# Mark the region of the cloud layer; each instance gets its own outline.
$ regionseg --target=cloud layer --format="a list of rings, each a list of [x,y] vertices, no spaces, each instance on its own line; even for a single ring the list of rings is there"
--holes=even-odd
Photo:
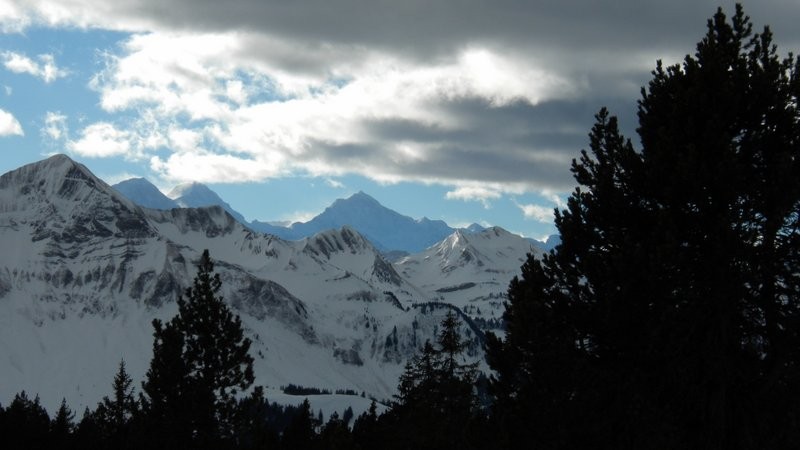
[[[585,145],[593,114],[604,104],[631,122],[636,97],[656,59],[677,62],[703,34],[705,20],[715,11],[717,2],[633,0],[614,2],[541,0],[532,2],[501,0],[489,3],[477,0],[377,2],[364,0],[238,1],[234,4],[208,0],[109,2],[96,0],[12,1],[0,8],[0,27],[8,32],[32,26],[102,28],[128,33],[118,47],[105,49],[103,70],[95,74],[90,83],[109,119],[86,124],[70,140],[63,120],[48,122],[44,134],[64,141],[73,152],[89,157],[123,156],[144,161],[165,178],[175,181],[254,181],[300,173],[331,177],[356,173],[383,182],[412,181],[448,185],[447,199],[491,202],[506,194],[566,192],[573,186],[568,164]],[[767,0],[747,7],[756,24],[770,23],[785,51],[800,44],[800,7],[782,0]],[[8,70],[27,72],[49,82],[64,74],[46,54],[34,59],[6,52],[2,57]],[[518,205],[527,218],[551,221],[552,207]]]

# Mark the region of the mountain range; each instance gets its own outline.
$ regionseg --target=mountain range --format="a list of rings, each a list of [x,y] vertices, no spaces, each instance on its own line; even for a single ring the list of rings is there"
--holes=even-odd
[[[74,410],[93,405],[107,392],[120,359],[124,359],[133,379],[143,379],[151,354],[153,318],[167,319],[176,313],[176,300],[195,275],[194,265],[203,249],[209,249],[222,280],[224,301],[242,318],[255,360],[256,382],[274,390],[289,383],[331,389],[351,389],[383,400],[393,396],[404,363],[427,340],[434,340],[440,322],[447,311],[455,311],[462,320],[461,332],[468,345],[468,359],[483,364],[482,335],[488,328],[500,332],[504,293],[527,253],[540,255],[542,251],[525,239],[494,227],[472,233],[459,229],[421,253],[406,256],[395,263],[388,262],[374,244],[351,225],[330,229],[292,241],[245,226],[220,205],[158,209],[141,206],[97,178],[84,166],[61,154],[0,175],[0,245],[4,250],[0,268],[0,401],[7,401],[20,389],[39,396],[52,411],[64,396]],[[188,202],[208,194],[191,185],[172,200]],[[359,193],[349,200],[375,208],[375,201]],[[138,192],[147,192],[147,186],[139,181]],[[325,212],[340,209],[336,203]]]
[[[256,220],[249,222],[207,186],[199,183],[190,183],[177,186],[166,196],[147,180],[142,178],[134,178],[111,186],[132,201],[144,207],[159,209],[169,209],[177,207],[199,207],[219,205],[241,223],[255,231],[271,234],[287,240],[296,240],[305,238],[326,230],[350,226],[371,241],[373,245],[392,261],[408,254],[422,251],[457,231],[442,220],[416,219],[401,214],[384,206],[364,192],[359,192],[345,199],[338,199],[321,213],[307,222],[297,222],[284,226]],[[545,252],[556,246],[558,236],[552,236],[545,242],[528,239]],[[461,230],[471,233],[485,231],[485,227],[475,223]]]

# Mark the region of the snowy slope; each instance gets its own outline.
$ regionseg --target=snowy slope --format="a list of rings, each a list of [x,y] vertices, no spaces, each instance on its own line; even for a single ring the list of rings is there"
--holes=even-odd
[[[149,362],[152,343],[152,318],[168,318],[176,314],[175,300],[195,274],[194,262],[207,247],[223,280],[223,296],[243,320],[252,343],[257,383],[273,388],[290,383],[330,389],[352,389],[379,398],[391,398],[406,359],[427,339],[431,339],[448,308],[429,306],[427,293],[402,277],[361,234],[348,227],[292,242],[250,231],[219,207],[158,211],[137,206],[69,158],[56,156],[0,176],[0,295],[0,401],[7,402],[19,390],[40,394],[45,406],[52,412],[64,396],[75,411],[93,405],[108,393],[119,360],[123,357],[134,380],[141,380]],[[480,359],[481,336],[473,324],[465,323],[462,330],[471,343],[472,359]]]
[[[510,280],[519,273],[528,253],[540,257],[543,251],[521,236],[510,233],[499,227],[491,227],[475,233],[458,230],[442,241],[420,253],[408,256],[395,263],[395,267],[401,276],[420,289],[430,298],[456,306],[475,320],[497,320],[502,316],[503,303]]]
[[[139,205],[147,208],[158,209],[170,209],[180,207],[177,203],[165,195],[155,186],[147,180],[143,178],[132,178],[116,184],[111,187],[130,200]]]
[[[203,184],[194,182],[178,185],[169,192],[168,197],[178,204],[178,206],[186,208],[195,208],[211,206],[220,206],[238,221],[243,224],[247,224],[247,222],[241,214],[233,209],[230,205],[220,198],[218,194]]]

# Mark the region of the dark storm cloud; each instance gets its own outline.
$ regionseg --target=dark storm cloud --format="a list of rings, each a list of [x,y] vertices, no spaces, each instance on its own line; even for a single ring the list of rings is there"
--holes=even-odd
[[[447,103],[448,113],[458,118],[463,127],[455,130],[408,120],[384,120],[368,122],[365,127],[370,130],[372,142],[412,142],[428,146],[423,159],[405,159],[397,157],[398,148],[367,143],[339,145],[316,141],[309,157],[326,159],[330,164],[371,167],[379,167],[388,175],[445,181],[469,180],[492,183],[524,184],[536,189],[570,190],[572,183],[572,176],[569,170],[571,160],[579,156],[580,150],[588,147],[588,132],[593,122],[593,117],[603,104],[611,109],[629,110],[635,106],[635,102],[610,99],[606,101],[550,101],[535,105],[525,102],[516,102],[504,107],[494,107],[479,99]],[[631,122],[630,114],[620,117],[621,122]]]
[[[287,126],[275,135],[297,136],[298,148],[284,149],[270,141],[262,152],[282,151],[285,160],[299,161],[298,167],[332,167],[331,173],[354,172],[374,177],[449,183],[496,183],[545,190],[570,190],[573,183],[568,164],[587,146],[594,115],[603,105],[620,117],[621,130],[636,143],[636,102],[658,58],[671,65],[694,51],[696,43],[705,33],[706,22],[721,5],[729,15],[734,13],[733,1],[679,0],[564,1],[560,0],[391,0],[242,0],[231,2],[215,0],[144,0],[112,3],[89,0],[60,1],[74,17],[47,16],[48,7],[39,7],[38,14],[48,23],[63,21],[89,27],[109,27],[138,32],[198,34],[208,32],[237,35],[231,48],[231,66],[259,67],[267,77],[285,75],[296,87],[286,98],[309,89],[329,89],[333,92],[308,101],[308,111],[319,108],[320,113],[299,115],[297,127]],[[757,30],[769,23],[782,53],[800,49],[800,5],[794,0],[761,0],[744,4]],[[472,50],[485,51],[504,73],[495,73],[492,86],[484,86],[480,67],[473,67],[465,56]],[[154,84],[130,85],[106,86],[108,92],[132,95]],[[337,111],[335,95],[364,107],[367,112]],[[341,89],[351,83],[362,95],[347,97]],[[377,92],[376,104],[366,104],[363,99]],[[189,67],[206,66],[218,57],[214,56]],[[384,91],[381,76],[394,80]],[[249,119],[274,123],[279,117]],[[438,82],[445,86],[440,90],[426,88]],[[393,99],[386,91],[409,97]],[[122,104],[134,105],[122,95]],[[158,91],[149,98],[163,98]]]
[[[114,15],[136,18],[140,22],[150,22],[171,29],[222,31],[234,29],[262,32],[310,42],[328,42],[396,50],[419,56],[439,56],[469,42],[490,42],[519,49],[554,49],[560,51],[595,49],[638,50],[673,49],[685,54],[702,34],[705,22],[720,5],[732,15],[735,3],[731,1],[679,0],[672,1],[636,0],[603,1],[589,0],[562,1],[558,0],[451,0],[447,1],[415,0],[393,1],[358,0],[305,0],[287,1],[241,0],[230,2],[211,0],[178,0],[164,1],[115,2]],[[783,42],[794,44],[800,42],[800,30],[796,25],[800,19],[799,8],[794,0],[761,0],[745,3],[745,10],[757,24],[770,24]]]

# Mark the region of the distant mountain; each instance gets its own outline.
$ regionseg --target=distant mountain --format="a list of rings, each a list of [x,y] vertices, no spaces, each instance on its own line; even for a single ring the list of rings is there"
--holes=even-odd
[[[424,218],[416,220],[385,207],[376,200],[363,192],[359,192],[346,199],[339,199],[317,216],[305,223],[295,223],[288,227],[280,227],[262,222],[254,222],[249,225],[255,230],[276,235],[285,239],[298,239],[326,230],[350,226],[369,239],[380,251],[393,251],[398,250],[412,253],[421,251],[452,234],[455,230],[442,221]]]
[[[552,235],[550,235],[544,243],[544,250],[549,251],[553,249],[561,243],[561,239],[560,235],[556,234]]]
[[[132,178],[111,186],[116,190],[130,200],[139,205],[148,208],[166,210],[179,207],[178,203],[166,196],[155,186],[147,180],[143,178]]]
[[[76,410],[95,405],[107,391],[121,357],[135,380],[143,379],[152,350],[152,320],[173,317],[177,299],[196,272],[195,263],[203,249],[209,249],[223,284],[221,294],[232,309],[240,316],[251,345],[257,384],[273,387],[292,383],[329,389],[341,388],[364,391],[379,398],[391,398],[405,361],[427,341],[436,339],[437,327],[448,310],[464,318],[461,330],[471,361],[483,362],[482,331],[455,306],[436,302],[388,263],[368,240],[351,227],[328,230],[297,241],[287,241],[247,229],[219,206],[158,210],[141,207],[98,179],[85,167],[60,154],[0,176],[0,341],[0,402],[6,403],[20,390],[39,395],[47,408],[56,408],[63,397]]]
[[[459,229],[440,242],[422,252],[405,257],[395,263],[395,267],[401,276],[422,290],[426,296],[457,306],[476,320],[494,321],[494,325],[484,326],[489,329],[499,326],[503,310],[503,305],[510,280],[520,273],[520,268],[530,253],[539,258],[543,252],[539,248],[524,238],[498,227],[491,227],[473,234]]]
[[[175,201],[180,207],[189,208],[194,208],[212,206],[220,206],[238,221],[243,224],[248,224],[243,215],[236,211],[217,194],[212,190],[203,184],[195,182],[177,185],[167,196]]]
[[[463,229],[465,231],[469,233],[479,233],[485,231],[486,229],[485,227],[481,225],[476,223],[472,223],[472,224]]]
[[[384,206],[374,198],[361,191],[345,199],[338,199],[321,213],[307,222],[296,222],[287,226],[272,222],[253,221],[249,222],[211,189],[200,183],[190,183],[177,186],[166,196],[144,179],[131,179],[118,184],[113,187],[140,206],[156,209],[170,209],[176,207],[196,207],[220,206],[239,222],[255,231],[268,234],[287,240],[301,240],[328,230],[351,227],[369,240],[389,262],[395,262],[408,255],[422,251],[453,234],[457,229],[450,227],[443,221],[424,218],[418,220],[401,214]],[[529,239],[539,250],[548,251],[560,242],[558,235],[553,235],[545,242]],[[488,230],[484,226],[474,223],[460,230],[468,234],[478,234]]]

